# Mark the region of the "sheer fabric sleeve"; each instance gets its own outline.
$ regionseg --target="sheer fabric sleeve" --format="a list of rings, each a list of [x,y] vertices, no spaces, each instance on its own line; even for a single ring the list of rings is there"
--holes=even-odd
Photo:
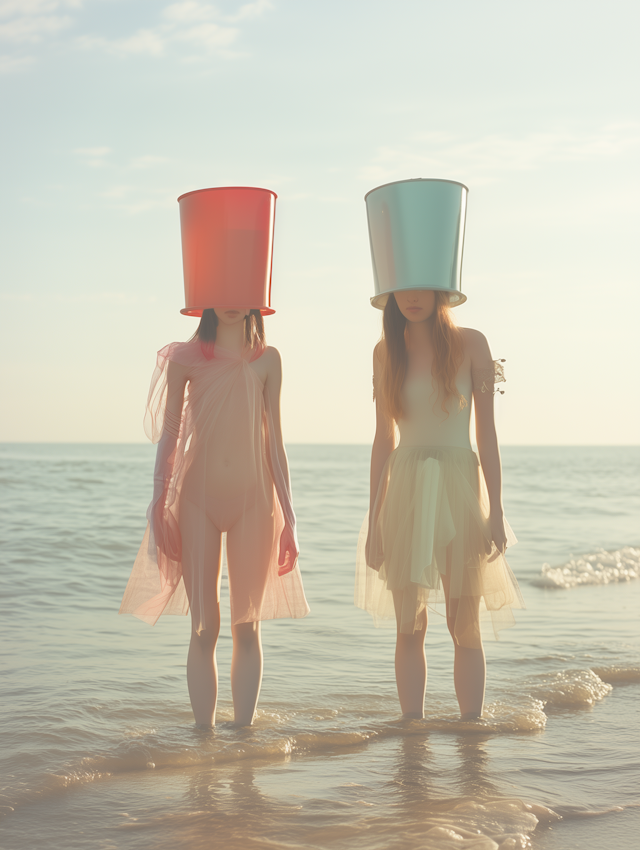
[[[167,411],[164,418],[164,429],[157,445],[156,460],[154,470],[154,487],[152,500],[147,512],[151,532],[150,539],[161,550],[169,556],[175,556],[180,552],[172,524],[168,524],[165,517],[165,506],[170,485],[173,474],[179,433],[180,420]]]
[[[152,625],[162,613],[186,614],[189,606],[182,580],[181,559],[181,536],[174,505],[176,497],[176,480],[184,450],[185,429],[183,412],[167,411],[168,370],[171,361],[182,362],[188,354],[185,343],[172,343],[158,352],[156,364],[152,377],[144,420],[145,433],[152,442],[157,444],[153,493],[147,512],[148,525],[121,603],[120,612],[133,615]]]
[[[472,378],[472,383],[474,392],[490,393],[493,394],[497,393],[504,394],[504,390],[496,387],[496,383],[506,382],[503,363],[504,359],[493,360],[491,366],[484,368],[472,368],[471,372]]]
[[[147,517],[150,527],[149,546],[150,550],[158,549],[164,556],[172,560],[179,560],[181,547],[179,531],[173,515],[169,511],[172,501],[169,491],[174,478],[177,448],[181,429],[181,415],[167,409],[167,397],[169,364],[172,360],[181,363],[184,359],[181,349],[185,346],[179,342],[167,346],[158,352],[156,367],[152,376],[144,422],[145,432],[150,440],[157,444],[156,460],[154,470],[154,487],[152,500],[147,511]]]
[[[147,402],[144,420],[144,429],[146,435],[152,443],[159,443],[165,427],[169,361],[173,361],[181,365],[188,366],[191,352],[186,343],[173,343],[166,346],[158,352],[156,364],[152,377]],[[168,428],[177,435],[179,428],[180,421],[175,419],[172,423],[167,422]]]

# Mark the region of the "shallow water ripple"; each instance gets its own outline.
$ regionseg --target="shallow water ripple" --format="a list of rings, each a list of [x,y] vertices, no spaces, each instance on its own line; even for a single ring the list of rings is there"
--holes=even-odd
[[[0,601],[3,691],[0,714],[5,743],[0,754],[0,843],[4,850],[88,848],[211,848],[212,835],[224,848],[416,848],[599,850],[608,843],[620,848],[640,830],[640,761],[635,740],[640,702],[639,568],[640,449],[505,449],[505,504],[520,543],[508,554],[529,606],[499,644],[487,644],[489,678],[484,719],[469,724],[458,720],[451,675],[452,649],[444,623],[432,616],[427,637],[429,676],[425,721],[400,720],[393,676],[394,632],[379,630],[352,603],[355,544],[368,498],[368,448],[357,446],[290,447],[290,457],[302,552],[301,562],[312,613],[306,620],[264,623],[265,677],[256,724],[245,731],[233,728],[229,683],[230,649],[228,611],[224,608],[219,654],[221,693],[217,727],[212,734],[194,730],[185,684],[185,659],[189,630],[187,618],[166,618],[153,629],[115,613],[143,532],[154,451],[147,446],[0,446],[2,582]]]

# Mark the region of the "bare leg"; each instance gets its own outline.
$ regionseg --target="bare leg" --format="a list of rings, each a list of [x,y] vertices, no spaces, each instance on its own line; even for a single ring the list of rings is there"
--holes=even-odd
[[[412,634],[397,633],[397,639],[395,657],[395,668],[397,688],[403,717],[408,718],[423,718],[427,678],[427,666],[424,642],[426,633],[426,627]]]
[[[486,676],[485,654],[482,645],[477,648],[463,647],[455,644],[454,673],[454,683],[462,720],[479,718],[482,716]]]
[[[187,680],[190,699],[196,725],[202,728],[211,728],[215,723],[215,713],[217,701],[218,679],[217,664],[215,652],[219,631],[219,616],[216,628],[208,628],[198,636],[193,628],[187,660]]]
[[[479,631],[479,598],[457,599],[449,600],[449,581],[447,576],[442,576],[447,605],[447,624],[454,643],[454,684],[462,720],[481,718],[483,708],[486,677],[486,667],[484,650]],[[474,646],[460,646],[455,636],[455,626],[459,608],[462,603],[470,608],[468,615],[472,624],[475,618],[475,626],[470,626],[466,632],[474,634],[473,640]]]
[[[425,639],[427,627],[427,618],[426,610],[423,614],[423,625],[412,634],[401,633],[398,628],[395,655],[395,670],[397,687],[403,718],[423,718],[427,678],[427,666],[425,650]],[[395,599],[397,623],[400,623],[399,608],[401,602],[400,598]]]
[[[235,723],[239,726],[252,725],[260,691],[263,667],[260,618],[262,601],[275,534],[274,517],[270,499],[257,498],[255,503],[244,512],[241,519],[227,533],[227,553],[229,565],[229,578],[232,601],[232,625],[233,648],[231,678]]]
[[[201,527],[194,524],[203,522],[200,512],[184,498],[181,505],[180,525],[183,542],[183,574],[188,597],[191,606],[192,626],[191,637],[187,660],[187,681],[189,694],[196,725],[205,728],[211,728],[215,723],[218,683],[218,673],[215,653],[220,627],[221,533],[208,519],[204,519],[205,527],[204,553],[206,566],[202,588],[202,602],[204,606],[204,621],[206,628],[198,635],[196,630],[200,624],[200,612],[194,604],[193,584],[199,579],[194,573],[194,546],[200,543]]]
[[[247,726],[252,724],[258,700],[261,685],[263,666],[263,660],[260,627],[260,622],[244,623],[232,626],[233,646],[231,673],[231,683],[234,708],[234,720],[236,726]]]

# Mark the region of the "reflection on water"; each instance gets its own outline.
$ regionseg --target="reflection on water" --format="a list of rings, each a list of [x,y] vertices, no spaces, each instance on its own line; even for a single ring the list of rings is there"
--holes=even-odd
[[[183,844],[196,850],[210,845],[212,835],[224,847],[239,848],[248,840],[271,834],[276,823],[282,826],[290,816],[292,807],[284,806],[261,791],[256,781],[256,771],[253,765],[240,762],[225,770],[213,769],[194,771],[188,780],[183,802],[185,832],[182,838]]]
[[[181,780],[182,793],[174,796],[167,811],[150,810],[146,816],[122,825],[121,830],[142,830],[153,847],[183,846],[196,850],[211,846],[211,838],[230,850],[251,846],[308,846],[342,848],[387,848],[400,841],[407,850],[450,848],[452,840],[459,848],[526,848],[539,820],[553,820],[553,814],[540,807],[534,812],[518,799],[506,799],[490,778],[490,761],[485,745],[487,739],[465,734],[444,742],[415,728],[398,730],[398,737],[372,746],[384,749],[375,756],[363,746],[302,764],[293,760],[271,767],[246,762],[194,770]],[[391,776],[375,765],[392,764]]]
[[[418,735],[409,735],[401,739],[398,751],[392,778],[389,782],[389,790],[398,791],[399,799],[407,817],[411,818],[415,817],[415,812],[421,808],[427,807],[436,798],[438,791],[438,769],[434,761],[429,739]]]
[[[457,748],[459,757],[457,769],[457,779],[463,794],[469,798],[494,797],[499,797],[502,791],[492,779],[490,772],[490,761],[486,746],[486,742],[490,739],[467,735],[458,737]]]

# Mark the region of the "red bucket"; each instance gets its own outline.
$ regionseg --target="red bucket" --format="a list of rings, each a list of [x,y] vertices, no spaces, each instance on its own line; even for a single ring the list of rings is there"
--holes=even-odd
[[[185,307],[180,313],[200,317],[204,308],[230,308],[259,309],[263,315],[274,314],[270,301],[276,194],[270,190],[248,187],[221,187],[192,191],[179,197],[185,294]]]

